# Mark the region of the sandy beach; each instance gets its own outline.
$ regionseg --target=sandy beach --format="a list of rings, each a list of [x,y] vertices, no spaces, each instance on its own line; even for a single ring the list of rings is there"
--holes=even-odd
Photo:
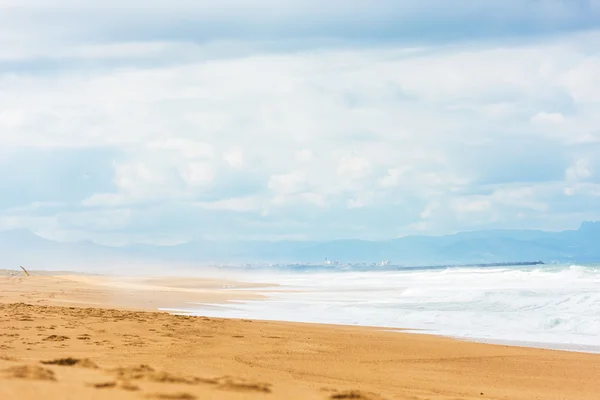
[[[210,279],[188,278],[117,278],[86,275],[35,275],[27,277],[22,273],[5,271],[0,278],[0,399],[276,399],[399,399],[414,400],[531,399],[598,400],[600,391],[600,355],[471,343],[447,338],[371,328],[179,316],[153,311],[160,307],[176,307],[189,302],[226,303],[233,300],[261,300],[260,285]]]

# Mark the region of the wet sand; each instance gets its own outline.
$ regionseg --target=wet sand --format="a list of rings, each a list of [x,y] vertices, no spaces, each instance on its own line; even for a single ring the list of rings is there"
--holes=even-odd
[[[159,307],[176,307],[189,302],[226,303],[233,300],[249,299],[260,300],[259,285],[199,278],[119,278],[67,275],[26,276],[6,273],[0,279],[0,399],[278,399],[409,399],[413,400],[534,399],[598,399],[600,391],[600,355],[463,342],[441,337],[389,331],[374,328],[177,316],[150,311]],[[234,291],[230,287],[245,287],[245,291]]]

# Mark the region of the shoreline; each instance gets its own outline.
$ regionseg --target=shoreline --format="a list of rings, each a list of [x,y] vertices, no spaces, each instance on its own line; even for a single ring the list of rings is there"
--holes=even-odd
[[[172,315],[205,316],[227,320],[250,319],[263,322],[278,322],[332,326],[353,327],[427,335],[475,343],[593,354],[600,354],[600,346],[580,344],[540,342],[515,339],[500,339],[454,335],[436,331],[414,328],[308,321],[215,315],[208,310],[224,309],[237,304],[268,299],[268,294],[280,285],[269,283],[245,282],[229,278],[141,275],[143,276],[125,276],[96,274],[65,271],[40,271],[32,270],[29,278],[44,277],[50,281],[45,283],[46,289],[57,283],[52,278],[70,281],[79,293],[67,292],[65,298],[57,299],[54,293],[39,304],[91,307],[103,307],[108,305],[118,309],[154,312],[166,312]],[[27,278],[20,270],[0,269],[0,286],[7,277],[12,279]],[[81,290],[88,290],[91,297],[102,297],[101,301],[87,301],[81,298]],[[160,293],[161,300],[173,306],[168,307],[147,297]],[[124,296],[122,291],[134,291],[135,296]],[[36,296],[44,295],[40,290]],[[191,310],[192,306],[198,307],[195,311]],[[0,304],[3,296],[0,292]],[[208,312],[202,314],[203,309]]]
[[[189,278],[155,278],[139,283],[139,278],[121,279],[112,283],[104,277],[61,276],[0,277],[0,398],[61,400],[67,398],[124,400],[149,398],[191,400],[207,398],[223,400],[248,399],[278,399],[449,400],[500,399],[529,400],[533,398],[580,400],[596,399],[600,389],[600,355],[472,342],[429,334],[373,327],[182,316],[150,310],[153,305],[179,301],[191,297],[223,304],[243,298],[261,299],[250,287],[240,293],[223,286],[246,287],[244,283],[213,279]],[[188,290],[201,283],[200,289]]]
[[[521,340],[500,339],[460,336],[430,330],[415,328],[402,328],[386,326],[380,326],[353,324],[334,323],[293,320],[285,320],[244,317],[261,322],[283,322],[297,324],[349,327],[349,328],[356,327],[384,331],[389,331],[433,336],[471,343],[475,343],[524,348],[592,354],[600,354],[600,345],[596,346],[579,344],[540,342]],[[178,315],[194,317],[201,317],[206,315],[199,312],[190,311],[182,309],[161,307],[157,311],[163,311],[173,315]],[[202,304],[201,307],[206,310],[217,309],[222,309],[228,305],[216,304]],[[218,318],[226,320],[238,320],[243,318],[241,317],[215,316],[211,315],[210,318]]]
[[[198,316],[208,316],[214,318],[220,318],[230,320],[248,318],[259,321],[280,322],[286,322],[302,324],[310,324],[331,326],[360,327],[377,330],[392,331],[435,336],[454,339],[459,341],[526,348],[544,349],[548,350],[595,354],[600,354],[600,345],[593,345],[573,343],[550,342],[544,341],[534,341],[518,339],[504,339],[490,338],[475,336],[464,336],[438,331],[419,328],[400,327],[392,326],[343,323],[320,321],[312,321],[297,319],[291,319],[285,320],[274,318],[255,317],[251,315],[236,316],[226,315],[236,309],[229,307],[239,303],[246,304],[250,301],[262,301],[268,299],[246,299],[224,304],[208,304],[204,303],[190,304],[185,308],[182,307],[178,308],[160,307],[157,311],[163,311],[175,315]],[[265,292],[259,291],[262,295]]]
[[[537,342],[518,340],[501,340],[481,338],[468,338],[448,336],[459,340],[463,340],[469,342],[496,345],[501,345],[525,348],[570,352],[586,354],[600,354],[600,345],[596,346],[588,345],[573,344],[555,343]]]
[[[44,283],[46,290],[56,284],[52,279],[65,280],[73,284],[72,289],[80,293],[67,292],[63,299],[57,299],[54,292],[51,298],[44,299],[40,304],[54,305],[103,307],[108,305],[118,309],[154,312],[166,312],[172,315],[203,316],[228,320],[249,319],[264,322],[278,322],[364,328],[377,330],[392,331],[434,336],[475,343],[593,354],[600,354],[600,346],[580,344],[540,342],[516,339],[501,339],[455,335],[437,331],[415,328],[309,321],[215,315],[208,310],[224,310],[230,306],[251,301],[267,300],[270,293],[280,285],[269,283],[245,282],[229,278],[169,276],[129,276],[109,275],[62,271],[40,271],[32,270],[29,278],[44,277],[49,281]],[[0,269],[0,286],[3,279],[21,279],[28,278],[19,270]],[[90,292],[87,297],[101,297],[101,301],[88,301],[82,298],[81,290]],[[160,293],[161,301],[172,306],[170,308],[147,297]],[[125,296],[122,291],[132,291],[136,296]],[[43,296],[43,290],[35,293],[36,297]],[[195,310],[189,310],[195,306],[199,308]],[[3,296],[0,292],[0,304]]]

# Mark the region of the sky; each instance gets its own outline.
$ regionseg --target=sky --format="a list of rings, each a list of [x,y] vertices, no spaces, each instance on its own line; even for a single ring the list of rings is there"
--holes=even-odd
[[[576,228],[584,220],[600,220],[600,0],[420,0],[359,0],[149,1],[127,0],[81,1],[0,0],[0,230],[28,229],[44,237],[62,241],[88,240],[115,245],[134,243],[173,244],[199,239],[229,240],[382,239],[414,234],[438,235],[464,230],[507,228],[557,230]]]

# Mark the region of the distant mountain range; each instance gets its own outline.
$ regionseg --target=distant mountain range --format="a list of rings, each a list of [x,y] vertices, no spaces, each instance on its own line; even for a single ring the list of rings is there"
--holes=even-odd
[[[495,230],[464,232],[442,236],[411,236],[381,241],[351,240],[323,241],[285,241],[277,242],[257,241],[215,242],[202,240],[174,246],[133,245],[124,247],[108,247],[89,242],[61,243],[42,238],[26,230],[0,231],[0,268],[17,268],[22,265],[37,269],[109,270],[164,268],[165,265],[190,267],[200,265],[292,263],[317,263],[329,260],[344,263],[375,263],[387,260],[393,264],[410,266],[488,263],[517,261],[572,262],[591,262],[600,261],[600,222],[584,222],[579,229],[559,232],[549,232],[534,230]]]

